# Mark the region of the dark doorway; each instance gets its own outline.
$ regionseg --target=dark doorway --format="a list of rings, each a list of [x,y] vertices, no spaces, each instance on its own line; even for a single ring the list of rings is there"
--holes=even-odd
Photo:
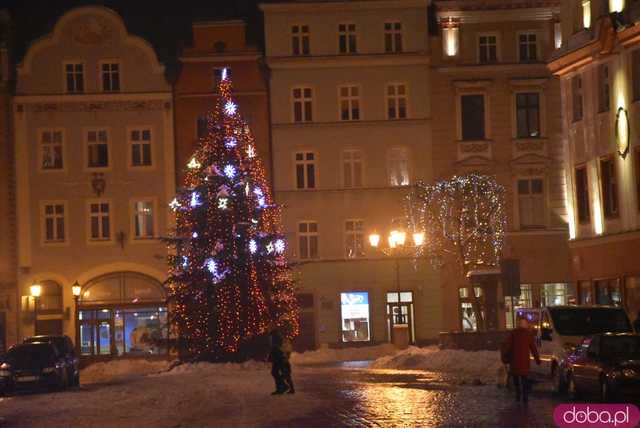
[[[310,293],[304,293],[296,295],[300,309],[300,333],[294,340],[293,347],[296,352],[302,352],[316,349],[315,324],[314,295]]]

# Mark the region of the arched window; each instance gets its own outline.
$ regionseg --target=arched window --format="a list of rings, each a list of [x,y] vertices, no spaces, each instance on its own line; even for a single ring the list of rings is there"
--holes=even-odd
[[[38,310],[42,313],[46,312],[51,313],[63,313],[62,287],[57,282],[49,280],[40,282],[42,289],[40,298],[38,300]]]
[[[165,290],[160,282],[146,275],[132,272],[119,272],[100,276],[90,281],[83,287],[80,298],[80,303],[85,305],[111,303],[161,303],[166,300]]]

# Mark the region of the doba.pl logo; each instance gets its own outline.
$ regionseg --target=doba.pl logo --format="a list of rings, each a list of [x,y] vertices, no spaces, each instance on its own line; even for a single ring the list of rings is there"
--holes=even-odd
[[[576,403],[572,404],[564,404],[557,406],[554,410],[554,421],[557,427],[564,428],[587,427],[610,428],[614,427],[619,428],[633,428],[637,426],[640,421],[640,409],[636,406],[632,404],[585,404]]]

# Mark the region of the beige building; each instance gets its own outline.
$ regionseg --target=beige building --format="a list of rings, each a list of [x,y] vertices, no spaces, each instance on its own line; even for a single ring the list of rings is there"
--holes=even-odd
[[[139,37],[129,34],[120,16],[109,9],[97,6],[74,8],[60,17],[51,33],[33,42],[17,68],[17,87],[13,105],[18,220],[17,224],[20,309],[19,337],[40,333],[65,333],[78,339],[82,357],[95,358],[119,355],[162,354],[166,352],[145,338],[166,336],[166,304],[162,283],[166,274],[166,247],[159,238],[167,234],[171,219],[168,203],[175,193],[173,114],[171,89],[165,79],[164,70],[150,44]],[[72,285],[81,285],[76,317]],[[40,285],[41,297],[30,297],[32,285]]]
[[[404,216],[401,204],[411,185],[419,179],[432,180],[431,135],[432,118],[430,96],[427,0],[386,1],[292,2],[260,5],[265,17],[266,61],[270,71],[270,96],[274,187],[276,200],[283,205],[284,225],[289,244],[289,255],[296,265],[302,314],[301,346],[338,345],[391,341],[395,325],[407,327],[411,341],[423,342],[435,339],[442,328],[441,283],[438,274],[426,263],[400,259],[397,278],[394,261],[369,246],[368,235],[374,230],[386,237],[392,227],[392,220]]]
[[[567,241],[569,216],[566,205],[566,181],[562,170],[563,148],[561,97],[559,83],[546,68],[546,61],[558,46],[560,34],[557,21],[561,1],[528,2],[500,0],[444,0],[435,2],[440,35],[431,39],[430,97],[432,112],[433,169],[435,178],[444,178],[472,171],[494,174],[507,191],[506,205],[508,220],[504,257],[519,260],[521,293],[512,299],[507,289],[487,287],[481,291],[487,314],[488,325],[500,329],[513,325],[514,307],[547,304],[567,304],[575,301],[575,289],[570,284]],[[457,290],[462,280],[448,274],[443,309],[445,329],[474,330],[476,322],[471,312],[471,301],[465,290]]]
[[[11,99],[13,78],[9,52],[9,29],[10,23],[9,16],[5,11],[0,11],[0,238],[0,354],[16,342],[17,320],[16,274],[15,203],[13,148],[11,131],[12,125]]]
[[[638,136],[640,132],[640,27],[637,23],[640,17],[640,4],[627,0],[562,1],[562,47],[554,55],[549,65],[550,70],[559,77],[562,92],[563,136],[565,151],[564,165],[568,184],[571,266],[572,277],[578,284],[580,304],[609,304],[626,307],[633,320],[640,309],[640,144]]]

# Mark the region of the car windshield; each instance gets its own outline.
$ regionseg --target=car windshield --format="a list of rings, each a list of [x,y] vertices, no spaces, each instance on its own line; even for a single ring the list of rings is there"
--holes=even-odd
[[[40,365],[47,363],[53,359],[55,355],[52,347],[48,344],[31,344],[29,345],[18,346],[9,350],[7,354],[6,359],[10,364],[14,364],[18,363],[25,366]]]
[[[640,336],[603,336],[601,345],[602,355],[606,358],[640,359]]]
[[[583,308],[575,307],[573,308],[550,308],[551,316],[555,327],[560,335],[575,336],[582,336],[607,332],[616,333],[627,333],[633,331],[625,312],[621,309],[615,308]]]
[[[25,343],[33,343],[40,342],[38,343],[48,342],[53,343],[60,352],[66,352],[65,342],[64,337],[47,336],[43,337],[39,337],[35,336],[37,337],[32,337],[25,340]]]

